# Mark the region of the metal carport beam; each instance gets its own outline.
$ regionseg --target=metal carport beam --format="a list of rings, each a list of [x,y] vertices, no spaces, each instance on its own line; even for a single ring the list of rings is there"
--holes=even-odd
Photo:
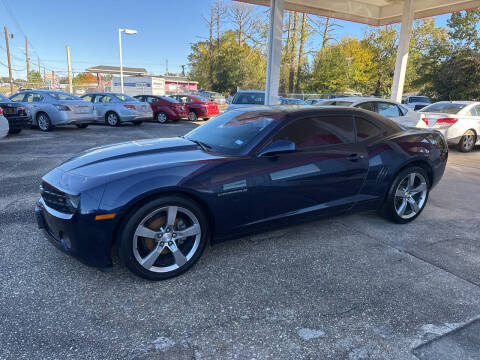
[[[280,68],[282,44],[283,13],[284,11],[284,0],[270,0],[270,18],[268,44],[268,53],[265,92],[265,105],[272,105],[278,103],[278,94],[280,78]]]
[[[414,0],[404,0],[404,7],[402,17],[401,28],[397,52],[391,95],[391,99],[401,103],[402,98],[408,60],[409,48],[414,16]]]

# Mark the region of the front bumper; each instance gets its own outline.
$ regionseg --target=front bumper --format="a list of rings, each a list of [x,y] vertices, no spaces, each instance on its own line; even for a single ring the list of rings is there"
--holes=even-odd
[[[32,124],[32,120],[30,116],[10,116],[6,117],[9,123],[9,127],[12,129],[24,129],[29,128]]]
[[[112,267],[111,253],[112,235],[114,231],[114,227],[112,223],[107,221],[99,224],[94,221],[94,215],[64,214],[48,207],[42,198],[37,203],[35,209],[37,224],[47,240],[48,240],[56,247],[63,252],[76,258],[86,265],[101,268],[107,268]]]

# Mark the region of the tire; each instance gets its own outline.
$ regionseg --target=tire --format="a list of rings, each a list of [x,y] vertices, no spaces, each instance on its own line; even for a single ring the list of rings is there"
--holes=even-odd
[[[143,121],[133,121],[134,126],[138,126],[142,125]]]
[[[180,196],[163,196],[145,204],[128,215],[125,221],[125,226],[119,231],[119,257],[134,274],[149,280],[162,280],[179,275],[188,270],[200,257],[210,237],[207,218],[204,212],[198,204],[186,197]],[[192,235],[181,238],[177,237],[181,229],[190,229]],[[169,216],[175,212],[176,218],[172,216],[169,222],[173,224],[173,228],[169,228],[167,223]],[[150,258],[151,262],[142,266],[141,261]],[[140,234],[151,235],[152,237],[138,235]]]
[[[84,129],[88,127],[90,125],[88,124],[76,124],[77,127],[81,129]]]
[[[167,114],[164,112],[161,111],[157,113],[155,117],[156,121],[163,124],[168,122],[169,119]]]
[[[462,137],[458,145],[458,147],[459,151],[464,152],[469,152],[473,150],[475,146],[477,138],[475,133],[473,130],[469,130],[465,132],[465,133]]]
[[[211,118],[203,118],[203,121],[207,121]]]
[[[396,223],[407,223],[412,221],[419,216],[425,207],[428,200],[430,185],[428,175],[422,167],[414,166],[403,169],[397,174],[390,187],[386,198],[382,206],[379,210],[380,215]],[[412,183],[412,176],[413,178],[413,186]]]
[[[105,116],[105,121],[107,125],[114,127],[119,126],[120,122],[120,120],[118,116],[115,112],[109,111],[111,112],[107,112]]]
[[[21,129],[16,128],[12,129],[10,128],[8,132],[8,134],[12,135],[14,134],[18,134],[23,130]]]
[[[46,113],[42,112],[40,113],[38,113],[36,117],[37,124],[40,130],[46,132],[50,131],[53,127],[51,123],[50,119]]]
[[[195,111],[190,111],[188,116],[188,120],[191,121],[197,121],[198,119],[198,117]]]

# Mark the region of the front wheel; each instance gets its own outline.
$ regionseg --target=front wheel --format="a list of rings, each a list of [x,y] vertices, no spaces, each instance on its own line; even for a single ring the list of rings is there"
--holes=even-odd
[[[465,133],[462,137],[458,145],[459,150],[462,152],[469,152],[473,150],[475,145],[476,139],[476,135],[474,131],[473,130],[469,130],[465,132]]]
[[[120,233],[119,255],[129,269],[137,275],[150,280],[161,280],[176,276],[188,270],[200,257],[209,238],[208,222],[202,209],[192,200],[179,196],[163,196],[144,205],[130,215],[126,220],[126,224]]]
[[[390,188],[386,199],[379,212],[383,216],[397,223],[406,223],[411,221],[418,217],[423,210],[428,199],[430,186],[428,176],[425,170],[420,167],[409,167],[401,171],[395,178]]]
[[[37,115],[37,124],[40,130],[46,132],[50,131],[53,127],[51,123],[50,119],[46,113],[41,113]]]
[[[190,111],[188,117],[189,121],[197,121],[198,118],[196,112],[194,111]]]
[[[158,112],[156,115],[156,121],[163,124],[164,122],[165,124],[168,120],[168,115],[164,112]]]

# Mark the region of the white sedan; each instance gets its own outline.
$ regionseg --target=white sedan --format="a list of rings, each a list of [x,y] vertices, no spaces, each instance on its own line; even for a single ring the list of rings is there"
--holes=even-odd
[[[0,138],[6,137],[9,131],[9,124],[7,119],[3,116],[3,112],[1,106],[0,109]]]
[[[374,112],[389,118],[399,124],[408,127],[415,127],[418,123],[421,115],[406,106],[391,100],[378,98],[366,97],[345,97],[343,98],[338,98],[326,100],[315,105],[325,105],[344,106],[360,108]]]
[[[442,101],[430,105],[422,109],[420,113],[421,118],[416,127],[432,128],[442,132],[446,139],[448,144],[457,145],[459,150],[463,152],[468,152],[474,149],[476,143],[480,145],[479,137],[480,131],[480,102],[466,101]]]

